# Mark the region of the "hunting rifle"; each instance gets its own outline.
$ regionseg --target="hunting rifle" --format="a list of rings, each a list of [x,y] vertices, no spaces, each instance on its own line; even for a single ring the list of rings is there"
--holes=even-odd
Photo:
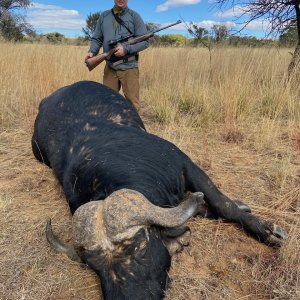
[[[120,39],[112,41],[111,40],[109,44],[114,47],[110,50],[111,51],[101,53],[90,58],[85,60],[85,63],[89,70],[90,71],[91,71],[101,63],[105,60],[109,60],[116,50],[115,49],[116,46],[120,44],[123,45],[132,45],[147,40],[152,37],[154,36],[154,34],[165,29],[173,26],[178,24],[182,22],[183,21],[179,20],[176,22],[171,24],[157,29],[144,35],[139,36],[137,37],[133,37],[133,35],[130,35]]]

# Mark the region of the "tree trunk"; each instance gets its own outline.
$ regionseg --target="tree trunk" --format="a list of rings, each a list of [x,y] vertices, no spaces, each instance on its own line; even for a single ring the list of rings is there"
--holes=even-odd
[[[289,79],[294,72],[299,64],[300,60],[300,41],[299,41],[292,56],[292,59],[288,67],[288,73]]]
[[[293,54],[292,59],[288,67],[288,77],[290,78],[291,76],[295,71],[299,63],[300,59],[300,9],[299,4],[300,6],[300,1],[298,0],[296,2],[295,0],[295,5],[294,5],[296,17],[297,34],[298,36],[298,43]]]

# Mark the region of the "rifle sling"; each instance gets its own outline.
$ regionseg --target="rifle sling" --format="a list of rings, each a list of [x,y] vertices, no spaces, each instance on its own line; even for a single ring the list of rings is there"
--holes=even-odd
[[[113,9],[111,9],[111,11],[115,19],[118,23],[126,28],[128,32],[132,35],[133,33],[126,25],[124,21],[116,14],[115,13]]]

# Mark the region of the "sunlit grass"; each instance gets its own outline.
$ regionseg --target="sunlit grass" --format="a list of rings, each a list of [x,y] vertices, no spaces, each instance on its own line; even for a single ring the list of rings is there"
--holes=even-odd
[[[168,292],[167,299],[300,299],[299,227],[300,201],[299,179],[300,175],[300,93],[297,76],[287,83],[287,68],[290,58],[289,49],[249,48],[216,48],[212,50],[212,60],[210,65],[209,52],[203,48],[151,48],[141,53],[140,68],[141,100],[142,108],[140,112],[148,130],[169,140],[181,148],[200,166],[204,169],[222,191],[235,199],[243,199],[262,217],[276,221],[288,231],[289,237],[280,250],[274,251],[249,238],[242,232],[230,224],[204,220],[192,221],[192,244],[179,259],[174,259],[171,274],[174,283]],[[69,211],[63,199],[63,193],[50,170],[34,161],[30,147],[31,132],[40,100],[59,88],[80,80],[92,80],[102,82],[103,64],[90,73],[82,62],[88,47],[78,46],[17,44],[0,43],[0,226],[3,234],[0,238],[0,245],[5,254],[0,257],[0,267],[4,269],[3,285],[0,280],[0,299],[15,299],[99,299],[99,282],[93,274],[77,265],[55,255],[49,248],[44,237],[45,218],[53,214],[62,231],[69,231]]]

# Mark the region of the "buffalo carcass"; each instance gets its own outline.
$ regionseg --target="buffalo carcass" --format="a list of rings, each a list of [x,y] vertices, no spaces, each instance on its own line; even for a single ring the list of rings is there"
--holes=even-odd
[[[63,188],[73,216],[73,245],[67,245],[53,234],[50,220],[47,224],[46,229],[47,238],[52,247],[74,259],[86,263],[99,275],[104,299],[159,299],[163,298],[167,283],[172,254],[187,243],[190,231],[184,224],[189,218],[198,214],[227,220],[238,223],[250,234],[265,243],[279,244],[285,236],[284,231],[278,226],[252,215],[248,206],[241,202],[233,201],[219,191],[207,175],[173,144],[146,131],[143,123],[137,112],[126,99],[109,88],[93,81],[82,81],[60,89],[41,101],[32,139],[33,153],[37,159],[51,167]]]

